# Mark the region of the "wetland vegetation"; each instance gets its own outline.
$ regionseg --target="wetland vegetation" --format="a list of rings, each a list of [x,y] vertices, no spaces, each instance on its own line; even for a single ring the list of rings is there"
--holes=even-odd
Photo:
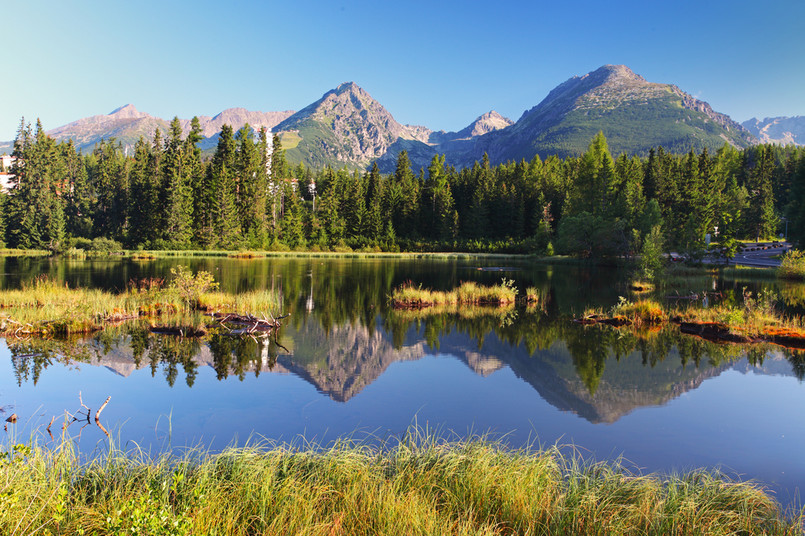
[[[192,450],[181,457],[112,451],[106,457],[83,462],[66,442],[58,450],[17,444],[4,451],[0,460],[0,530],[7,534],[147,534],[158,535],[225,534],[229,535],[286,534],[334,535],[461,534],[566,534],[583,535],[618,534],[801,535],[803,515],[787,512],[757,485],[731,481],[722,475],[701,471],[676,475],[641,475],[618,462],[592,463],[580,459],[572,450],[558,448],[513,450],[481,438],[449,442],[415,429],[396,443],[375,448],[346,440],[329,447],[261,445],[228,449],[215,455]]]

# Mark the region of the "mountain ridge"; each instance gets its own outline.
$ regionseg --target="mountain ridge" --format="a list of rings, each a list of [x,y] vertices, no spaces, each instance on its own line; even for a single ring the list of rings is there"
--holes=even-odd
[[[757,137],[749,129],[672,84],[650,82],[624,65],[605,65],[586,74],[573,76],[555,87],[536,105],[526,109],[517,121],[506,118],[493,110],[480,115],[466,127],[456,132],[435,131],[423,126],[402,124],[364,89],[354,82],[345,82],[324,93],[321,98],[298,111],[259,112],[238,108],[229,108],[212,117],[199,115],[206,150],[214,150],[215,138],[224,123],[238,129],[247,123],[256,129],[265,127],[281,134],[289,162],[315,168],[327,167],[365,169],[376,162],[383,172],[393,171],[400,151],[407,151],[414,169],[427,166],[434,155],[444,154],[449,165],[467,168],[487,153],[492,164],[556,155],[563,157],[582,154],[596,132],[604,131],[612,153],[646,154],[651,147],[661,146],[672,152],[720,148],[725,143],[742,148],[770,138],[795,143],[798,135],[791,133],[781,138],[764,137],[759,126]],[[102,138],[114,137],[129,150],[141,135],[150,139],[156,129],[167,131],[168,121],[139,111],[133,104],[127,104],[106,115],[91,116],[48,131],[56,140],[73,139],[80,150],[87,152]],[[185,133],[189,130],[190,120],[181,119]],[[765,126],[767,135],[773,127]]]
[[[805,116],[795,116],[791,117],[781,116],[776,117],[767,117],[762,120],[754,117],[742,123],[742,126],[754,135],[763,143],[769,143],[785,145],[792,144],[800,146],[805,145]]]

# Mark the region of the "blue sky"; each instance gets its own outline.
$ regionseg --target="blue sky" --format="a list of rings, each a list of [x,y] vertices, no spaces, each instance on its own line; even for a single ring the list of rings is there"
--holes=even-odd
[[[491,108],[515,120],[527,109],[539,103],[552,88],[574,75],[582,75],[606,63],[625,64],[651,82],[673,83],[740,122],[753,116],[805,115],[805,3],[800,0],[736,1],[577,1],[551,2],[518,0],[385,2],[376,0],[216,1],[79,1],[17,0],[3,3],[0,13],[6,50],[0,112],[0,140],[13,139],[22,116],[31,121],[40,118],[47,130],[86,116],[108,113],[127,102],[158,117],[213,115],[230,106],[265,111],[300,109],[344,81],[355,81],[403,123],[424,125],[432,129],[458,130]]]

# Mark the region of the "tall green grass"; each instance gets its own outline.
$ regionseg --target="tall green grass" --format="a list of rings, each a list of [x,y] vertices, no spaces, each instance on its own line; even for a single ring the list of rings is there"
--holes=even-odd
[[[346,441],[327,448],[267,445],[229,449],[217,455],[192,451],[180,457],[165,455],[154,458],[115,451],[105,457],[82,462],[68,444],[56,449],[17,446],[6,451],[0,461],[0,533],[7,535],[37,534],[264,535],[376,535],[427,534],[476,535],[520,534],[543,535],[565,534],[582,535],[626,534],[787,535],[802,534],[803,513],[788,513],[756,484],[733,482],[721,476],[701,471],[681,476],[635,475],[619,463],[589,464],[552,448],[540,451],[514,450],[480,439],[450,443],[431,437],[412,437],[394,446],[370,446]]]

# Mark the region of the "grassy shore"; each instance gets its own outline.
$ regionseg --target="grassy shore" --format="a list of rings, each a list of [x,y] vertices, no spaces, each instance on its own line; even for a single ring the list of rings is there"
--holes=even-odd
[[[4,453],[0,463],[0,534],[99,535],[136,534],[163,535],[215,534],[224,535],[380,535],[423,534],[479,535],[516,534],[549,535],[596,535],[611,534],[802,535],[803,513],[788,513],[756,484],[732,482],[717,474],[698,472],[679,476],[635,475],[617,463],[591,465],[561,454],[559,450],[511,451],[483,440],[449,443],[427,438],[404,441],[391,449],[344,443],[326,449],[271,446],[233,449],[215,455],[192,452],[181,458],[166,456],[155,458],[114,453],[105,458],[82,462],[68,447],[53,450],[19,445]]]

